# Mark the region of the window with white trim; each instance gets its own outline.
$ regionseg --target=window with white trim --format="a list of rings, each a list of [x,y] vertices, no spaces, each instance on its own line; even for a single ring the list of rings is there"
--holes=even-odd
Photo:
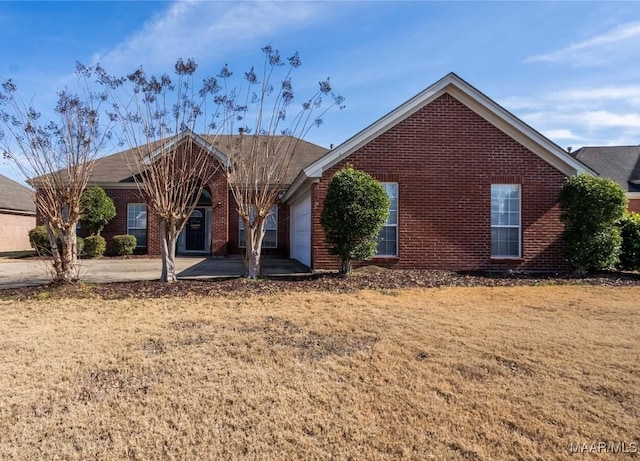
[[[381,184],[387,193],[390,200],[388,217],[380,231],[378,239],[378,244],[376,256],[398,256],[398,183],[383,183]]]
[[[263,248],[277,248],[278,208],[275,204],[271,209],[271,210],[265,221],[264,228],[265,232],[262,245]],[[241,218],[239,215],[239,248],[246,248],[245,232],[243,223]],[[252,216],[249,218],[253,219],[255,215],[255,211],[252,211]]]
[[[521,255],[521,188],[519,184],[493,184],[491,187],[491,256],[499,258],[519,258]]]
[[[147,208],[146,204],[138,203],[129,203],[127,206],[127,233],[136,237],[136,247],[147,247]]]

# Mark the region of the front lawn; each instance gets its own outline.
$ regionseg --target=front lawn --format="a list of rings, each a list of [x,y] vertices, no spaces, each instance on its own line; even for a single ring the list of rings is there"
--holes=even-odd
[[[640,287],[575,286],[441,288],[437,289],[364,290],[347,293],[305,292],[212,296],[105,299],[89,292],[85,298],[0,299],[0,459],[173,459],[180,460],[221,459],[355,459],[465,459],[576,459],[569,448],[608,442],[628,453],[591,455],[596,459],[636,459],[640,424]]]

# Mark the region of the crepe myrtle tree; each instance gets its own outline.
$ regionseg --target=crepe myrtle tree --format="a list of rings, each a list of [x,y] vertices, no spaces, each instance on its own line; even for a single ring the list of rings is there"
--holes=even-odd
[[[324,115],[332,108],[343,108],[344,98],[333,93],[329,79],[320,81],[315,91],[297,101],[294,95],[293,74],[302,64],[298,52],[285,59],[269,44],[261,49],[264,55],[261,66],[251,68],[241,76],[238,84],[229,68],[225,65],[215,79],[215,83],[223,89],[214,99],[220,108],[222,133],[215,143],[228,155],[229,165],[225,170],[228,183],[243,225],[246,244],[245,260],[245,276],[250,279],[259,278],[261,271],[261,252],[266,220],[278,199],[281,192],[286,189],[289,169],[292,161],[298,155],[300,144],[311,128],[320,126]]]
[[[337,172],[332,178],[328,186],[321,217],[321,224],[325,231],[326,242],[330,245],[330,253],[339,257],[341,262],[340,273],[349,274],[352,269],[352,261],[368,259],[376,253],[379,232],[388,216],[388,212],[390,200],[387,193],[380,183],[366,173],[350,166]]]
[[[79,277],[77,258],[76,226],[81,216],[81,198],[85,190],[97,156],[108,141],[114,120],[109,117],[100,117],[100,108],[106,100],[106,93],[90,91],[87,83],[91,76],[90,69],[76,68],[80,91],[76,95],[67,89],[58,92],[57,103],[53,109],[54,121],[44,122],[40,113],[31,102],[27,103],[20,97],[15,83],[11,80],[2,81],[0,92],[0,138],[4,157],[13,160],[25,179],[36,189],[35,200],[38,215],[45,226],[49,237],[53,267],[51,273],[54,281],[75,282]]]
[[[207,101],[214,106],[213,97],[221,90],[215,79],[205,79],[202,87],[194,82],[197,65],[193,59],[179,59],[174,66],[174,75],[163,74],[159,76],[149,75],[141,68],[123,77],[111,76],[100,64],[96,67],[99,77],[99,81],[110,95],[111,114],[120,124],[123,142],[128,148],[124,154],[139,190],[146,201],[149,211],[158,218],[162,266],[160,281],[167,282],[176,282],[175,256],[177,240],[206,185],[213,177],[220,165],[213,157],[210,146],[195,130],[204,134],[216,128],[214,120],[219,118],[219,112],[207,113]]]

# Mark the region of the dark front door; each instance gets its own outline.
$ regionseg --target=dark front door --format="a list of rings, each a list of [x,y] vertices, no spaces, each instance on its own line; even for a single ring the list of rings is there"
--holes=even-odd
[[[186,251],[205,251],[205,238],[206,232],[205,213],[205,209],[201,208],[196,208],[191,214],[186,224],[185,247]]]

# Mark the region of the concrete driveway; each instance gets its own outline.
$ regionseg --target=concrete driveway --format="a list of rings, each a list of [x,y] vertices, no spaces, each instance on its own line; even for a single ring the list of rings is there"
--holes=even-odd
[[[100,283],[126,281],[147,280],[158,280],[161,272],[161,259],[134,258],[134,259],[86,259],[80,260],[80,273],[82,281]],[[176,266],[179,279],[208,279],[238,277],[244,275],[244,265],[241,257],[237,256],[219,258],[211,257],[176,257]],[[31,259],[0,259],[0,288],[14,288],[46,284],[52,280],[49,275],[51,268],[50,261]],[[263,275],[272,276],[281,276],[310,273],[308,268],[294,260],[263,257],[262,265]]]

